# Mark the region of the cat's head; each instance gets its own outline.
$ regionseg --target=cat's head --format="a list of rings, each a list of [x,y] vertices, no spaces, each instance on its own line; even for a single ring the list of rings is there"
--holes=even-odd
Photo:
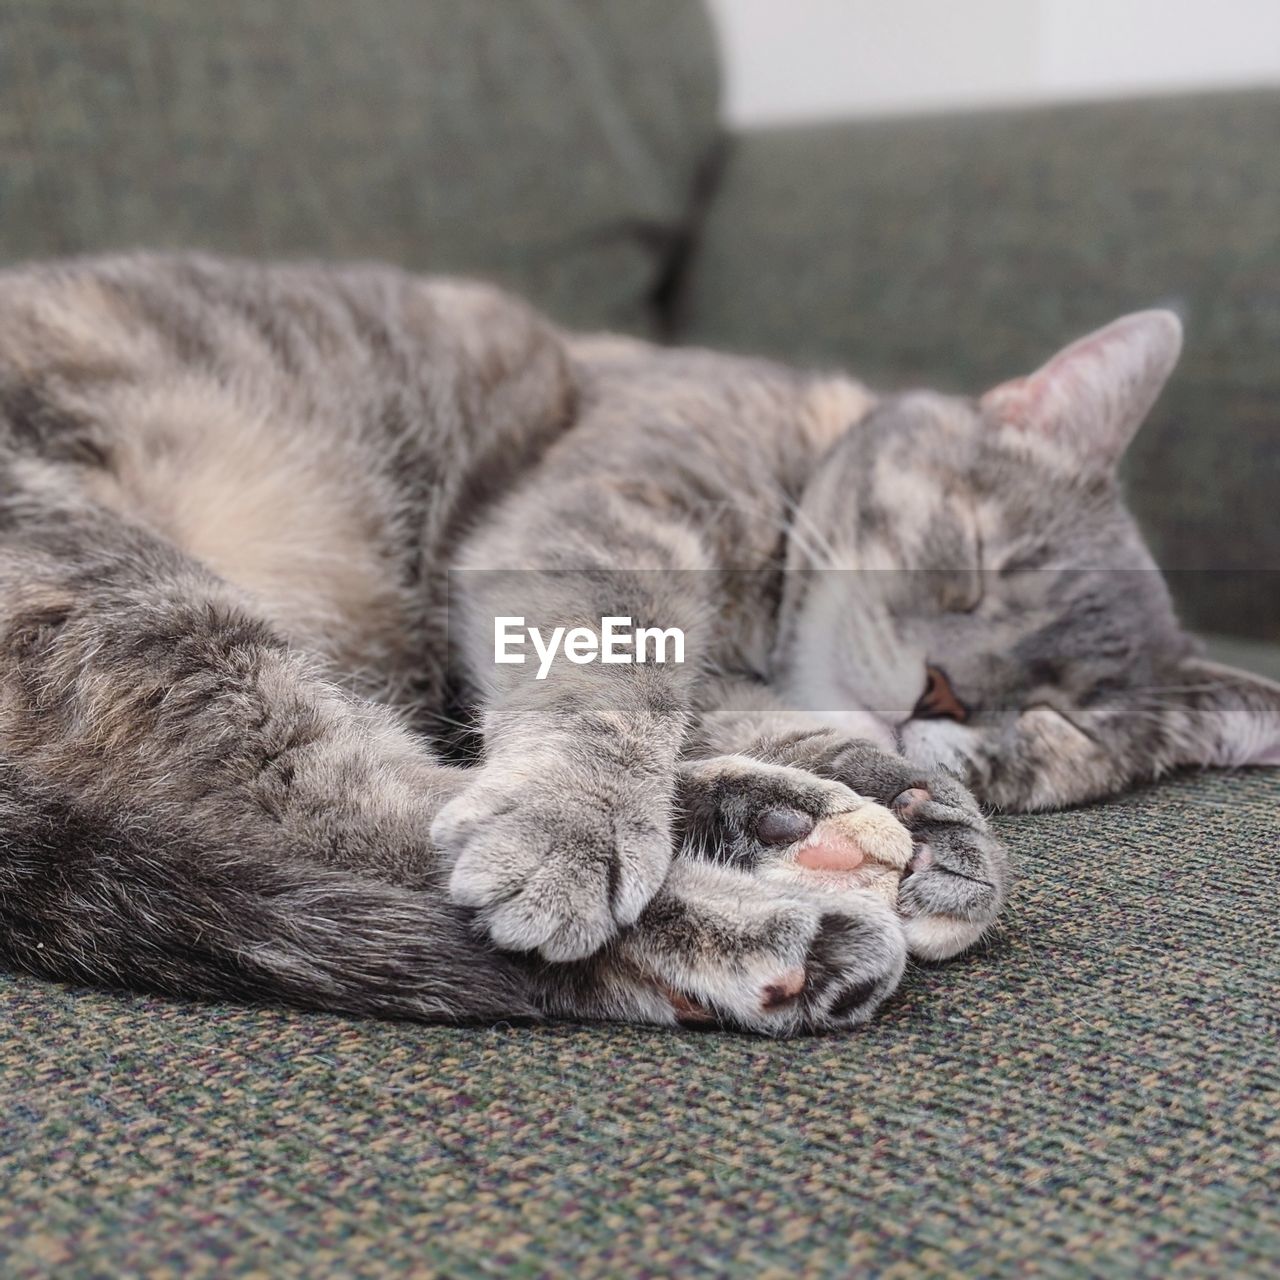
[[[835,445],[802,494],[791,539],[775,677],[795,704],[896,742],[909,757],[958,769],[992,804],[1023,809],[1053,807],[1116,792],[1133,782],[1184,765],[1280,764],[1280,686],[1203,660],[1179,626],[1163,580],[1121,500],[1115,472],[1125,449],[1170,374],[1181,346],[1177,317],[1158,311],[1130,315],[1071,345],[1030,376],[1003,384],[975,401],[920,392],[885,398]]]

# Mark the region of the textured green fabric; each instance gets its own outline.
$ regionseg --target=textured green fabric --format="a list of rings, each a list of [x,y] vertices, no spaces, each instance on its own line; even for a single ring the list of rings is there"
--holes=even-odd
[[[1022,869],[1002,937],[982,954],[915,973],[879,1021],[860,1033],[780,1044],[747,1037],[610,1028],[442,1029],[74,992],[25,978],[1,983],[0,1128],[0,1271],[7,1279],[130,1275],[303,1277],[408,1273],[460,1276],[1068,1276],[1273,1277],[1280,1254],[1280,1083],[1277,1036],[1280,773],[1190,778],[1133,795],[1111,806],[1001,824]]]
[[[710,29],[701,6],[684,0],[381,0],[0,0],[0,260],[123,247],[191,246],[265,256],[353,256],[385,259],[408,267],[494,276],[573,324],[642,327],[663,250],[683,221],[696,171],[716,131],[716,71]]]
[[[1205,637],[1206,653],[1211,659],[1247,670],[1280,682],[1280,646],[1244,640],[1235,637],[1214,635]]]
[[[878,385],[940,384],[975,393],[1006,377],[1029,371],[1062,343],[1130,309],[1169,304],[1184,314],[1188,342],[1182,365],[1134,447],[1128,471],[1133,500],[1164,566],[1190,570],[1176,584],[1192,625],[1280,641],[1280,523],[1274,515],[1280,464],[1280,92],[1264,92],[775,130],[739,137],[708,215],[686,295],[681,339],[842,365]]]

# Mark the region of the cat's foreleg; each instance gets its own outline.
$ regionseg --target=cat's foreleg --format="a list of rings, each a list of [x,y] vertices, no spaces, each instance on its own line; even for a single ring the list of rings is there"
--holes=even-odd
[[[671,859],[675,770],[688,718],[706,612],[701,573],[668,572],[698,566],[701,553],[695,538],[592,484],[556,487],[499,515],[463,559],[470,567],[454,575],[450,593],[450,636],[482,705],[484,760],[472,787],[446,807],[432,828],[433,837],[454,859],[450,886],[456,901],[476,909],[497,944],[559,961],[586,958],[641,912],[663,882]],[[523,652],[499,654],[503,630],[524,630]],[[610,627],[624,631],[622,661],[606,658]]]

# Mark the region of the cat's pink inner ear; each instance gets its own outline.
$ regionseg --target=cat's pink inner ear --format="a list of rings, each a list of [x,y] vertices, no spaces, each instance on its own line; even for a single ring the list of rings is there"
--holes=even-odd
[[[983,413],[995,423],[1038,434],[1066,447],[1082,459],[1110,465],[1118,461],[1175,366],[1182,344],[1181,324],[1173,312],[1149,311],[1128,315],[1066,347],[1033,374],[1001,384],[981,398]]]
[[[981,406],[991,419],[1003,425],[1014,426],[1025,430],[1034,428],[1037,418],[1035,409],[1038,402],[1043,396],[1043,384],[1037,382],[1034,377],[1020,377],[999,385],[985,394],[981,399]]]

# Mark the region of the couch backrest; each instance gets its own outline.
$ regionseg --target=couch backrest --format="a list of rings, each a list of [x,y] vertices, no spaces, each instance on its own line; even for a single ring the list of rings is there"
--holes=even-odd
[[[1280,166],[1280,92],[1263,90],[853,122],[754,131],[735,140],[686,282],[677,340],[718,345],[850,369],[878,387],[940,385],[971,393],[1033,368],[1063,343],[1125,312],[1160,304],[1181,311],[1187,330],[1183,359],[1126,460],[1129,496],[1191,626],[1280,641]]]
[[[693,0],[100,0],[0,0],[0,261],[125,247],[190,246],[250,255],[376,257],[417,269],[482,274],[516,288],[569,323],[642,329],[660,263],[681,229],[695,178],[718,130],[715,49],[705,11]]]

